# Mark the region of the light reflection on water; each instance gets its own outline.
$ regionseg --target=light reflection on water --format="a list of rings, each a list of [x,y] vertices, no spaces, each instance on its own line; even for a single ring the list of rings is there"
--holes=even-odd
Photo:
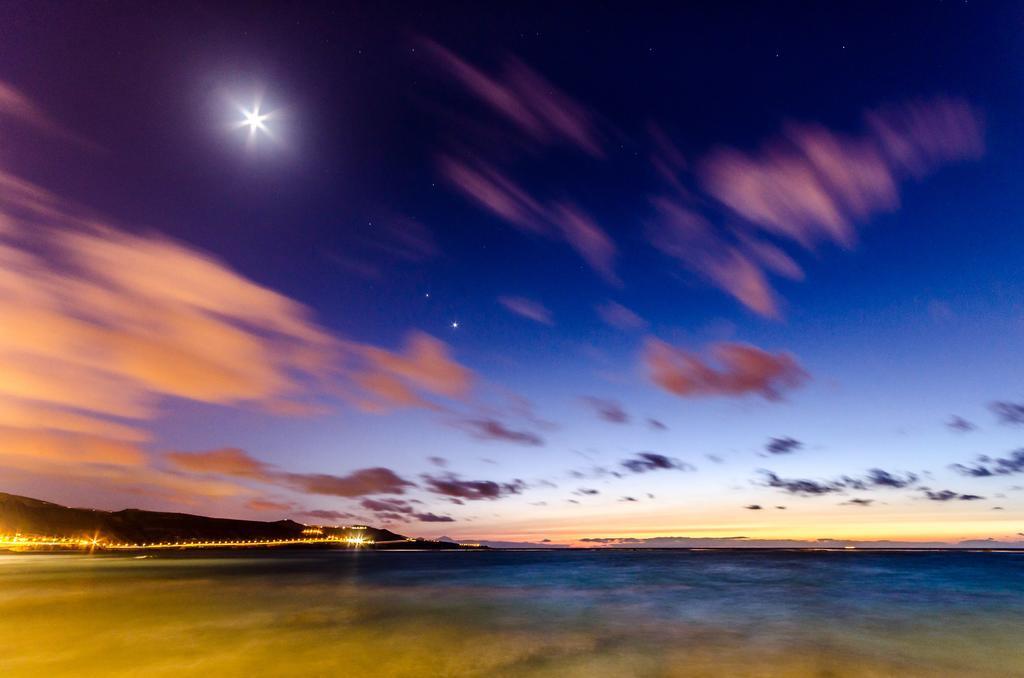
[[[416,553],[304,551],[300,552],[164,555],[159,557],[27,555],[0,556],[0,676],[166,675],[243,676],[259,675],[474,676],[849,676],[1024,675],[1024,555],[1004,553],[662,552],[426,552]]]

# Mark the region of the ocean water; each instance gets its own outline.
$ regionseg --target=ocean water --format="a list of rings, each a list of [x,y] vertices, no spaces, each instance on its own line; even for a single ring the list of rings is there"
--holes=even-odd
[[[131,556],[0,555],[0,676],[997,676],[1024,676],[1024,553],[940,552],[630,551],[424,552],[281,551],[173,554],[138,559]]]

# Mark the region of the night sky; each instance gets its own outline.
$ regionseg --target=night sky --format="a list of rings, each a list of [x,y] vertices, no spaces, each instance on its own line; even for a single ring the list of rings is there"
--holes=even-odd
[[[1024,257],[1024,8],[1019,3],[941,2],[639,7],[634,3],[388,4],[49,3],[4,2],[0,41],[0,490],[105,510],[135,507],[253,518],[384,525],[409,535],[563,544],[674,537],[729,544],[755,540],[1015,541],[1024,531]]]

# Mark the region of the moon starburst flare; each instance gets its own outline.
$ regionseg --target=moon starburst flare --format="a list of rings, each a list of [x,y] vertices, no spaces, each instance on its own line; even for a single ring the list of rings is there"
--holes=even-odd
[[[262,96],[258,96],[249,105],[237,103],[232,104],[237,114],[230,126],[233,131],[242,131],[246,136],[246,144],[250,146],[256,143],[260,137],[275,141],[280,141],[279,136],[276,131],[273,123],[281,118],[281,113],[277,110],[267,111],[264,105]]]

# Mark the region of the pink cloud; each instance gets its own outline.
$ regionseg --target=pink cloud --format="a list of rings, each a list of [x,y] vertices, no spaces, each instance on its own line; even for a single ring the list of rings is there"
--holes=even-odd
[[[82,147],[92,150],[99,149],[94,143],[72,132],[57,122],[24,94],[9,84],[0,81],[0,115],[5,115],[18,120],[56,138],[72,142]]]
[[[609,236],[587,215],[574,205],[566,203],[555,205],[551,214],[551,220],[560,229],[562,236],[583,259],[608,282],[614,284],[621,284],[613,269],[616,255],[616,246]]]
[[[869,112],[866,116],[870,129],[894,167],[919,179],[941,165],[966,159],[978,159],[983,155],[985,148],[983,124],[979,112],[965,101],[951,98],[938,98],[907,103],[899,106],[885,106]]]
[[[614,328],[624,331],[633,331],[645,329],[649,324],[646,320],[630,309],[614,301],[608,301],[595,307],[599,316],[605,323]]]
[[[897,180],[882,151],[872,139],[851,139],[838,136],[820,127],[794,127],[789,128],[783,140],[774,141],[757,155],[749,155],[733,149],[716,151],[703,161],[700,172],[703,185],[708,193],[743,217],[774,235],[792,240],[808,248],[818,241],[828,240],[849,248],[855,241],[854,221],[864,219],[873,213],[894,210],[898,204]]]
[[[465,161],[442,155],[438,160],[441,172],[451,184],[480,205],[514,226],[528,232],[543,233],[550,227],[545,223],[548,210],[517,184],[492,165],[481,160]]]
[[[432,41],[424,40],[427,49],[450,76],[462,84],[469,92],[536,142],[544,144],[560,143],[573,146],[593,156],[602,156],[603,152],[592,116],[584,107],[517,59],[507,58],[501,76],[491,76],[462,59],[451,51]]]
[[[768,400],[780,400],[786,391],[800,387],[808,378],[807,373],[790,354],[783,353],[770,353],[751,345],[732,343],[721,343],[711,346],[711,353],[718,366],[710,364],[697,355],[671,346],[655,338],[648,338],[645,343],[643,358],[652,381],[665,390],[683,397],[759,395]]]
[[[660,218],[651,230],[652,244],[762,316],[778,316],[778,303],[768,275],[778,275],[798,281],[804,277],[801,268],[779,244],[791,244],[809,251],[821,243],[833,243],[849,249],[857,242],[857,226],[875,215],[898,209],[900,183],[908,178],[921,178],[949,163],[979,158],[984,150],[981,116],[963,100],[941,99],[880,108],[866,113],[865,131],[858,136],[841,135],[818,125],[787,125],[783,134],[752,154],[731,148],[714,151],[697,163],[696,176],[703,190],[741,220],[740,224],[714,225],[696,209],[697,201],[675,181],[670,183],[676,196],[654,199]]]
[[[681,263],[759,314],[772,317],[777,316],[777,304],[774,293],[762,266],[738,241],[730,241],[727,234],[716,228],[703,216],[694,210],[668,198],[655,199],[655,206],[659,212],[659,221],[650,230],[651,243],[658,249]]]
[[[604,155],[591,116],[583,107],[517,60],[508,59],[502,77],[490,76],[433,41],[424,41],[428,50],[451,76],[482,102],[510,122],[531,140],[545,145],[556,143],[568,144],[595,156]],[[464,160],[442,155],[438,160],[440,171],[452,185],[480,206],[521,230],[565,241],[596,271],[609,282],[619,283],[614,273],[615,243],[595,222],[577,206],[567,202],[547,203],[534,197],[492,164],[471,156]]]
[[[542,324],[553,325],[551,313],[543,304],[526,298],[513,296],[503,296],[498,299],[500,304],[513,313]]]
[[[576,205],[566,202],[547,204],[535,198],[493,166],[481,160],[465,161],[443,156],[439,160],[440,169],[451,184],[479,205],[521,230],[564,241],[578,253],[595,271],[611,284],[620,284],[614,271],[617,246],[604,230]]]

